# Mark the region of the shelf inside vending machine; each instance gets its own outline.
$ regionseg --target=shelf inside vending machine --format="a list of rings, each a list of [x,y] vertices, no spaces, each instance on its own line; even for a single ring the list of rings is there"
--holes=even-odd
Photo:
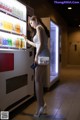
[[[1,31],[0,34],[0,48],[9,49],[23,49],[21,50],[26,49],[26,43],[23,37],[23,36],[12,34],[4,32]]]
[[[26,21],[26,15],[27,9],[26,11],[26,6],[19,2],[20,1],[14,0],[8,0],[8,2],[5,1],[7,0],[0,0],[0,11],[12,16],[20,19],[24,21]],[[15,7],[15,5],[16,5],[16,6]]]

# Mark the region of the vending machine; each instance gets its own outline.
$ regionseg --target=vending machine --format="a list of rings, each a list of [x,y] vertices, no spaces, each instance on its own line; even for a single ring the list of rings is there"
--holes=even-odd
[[[33,60],[34,54],[32,50],[27,48],[27,45],[22,35],[22,34],[27,35],[27,9],[26,5],[23,4],[16,0],[0,0],[0,108],[1,112],[3,110],[11,111],[25,102],[31,98],[34,94],[34,79],[33,81],[34,72],[30,67],[33,62]]]
[[[42,21],[46,26],[50,32],[50,38],[48,38],[48,46],[50,53],[50,63],[47,67],[46,71],[45,75],[46,73],[45,83],[45,87],[50,88],[55,82],[59,80],[59,28],[57,24],[52,20],[48,17],[46,18],[42,18]]]

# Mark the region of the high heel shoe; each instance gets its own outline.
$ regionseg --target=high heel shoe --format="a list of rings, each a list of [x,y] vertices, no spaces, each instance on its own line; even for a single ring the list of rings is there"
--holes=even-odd
[[[39,110],[35,115],[34,113],[34,117],[40,117],[40,115],[44,113],[47,106],[45,102],[44,106],[41,106]]]

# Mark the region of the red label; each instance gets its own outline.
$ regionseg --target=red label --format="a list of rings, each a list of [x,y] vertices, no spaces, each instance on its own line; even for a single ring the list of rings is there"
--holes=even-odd
[[[12,53],[0,53],[0,72],[2,72],[14,70],[14,54]]]

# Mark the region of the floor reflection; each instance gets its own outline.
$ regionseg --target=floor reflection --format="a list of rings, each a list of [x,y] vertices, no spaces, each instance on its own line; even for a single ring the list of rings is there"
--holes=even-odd
[[[26,116],[30,117],[30,120],[67,120],[63,117],[59,117],[55,118],[54,115],[43,114],[39,116],[41,117],[34,117],[34,115],[29,113],[25,113],[23,112],[20,114]],[[12,119],[15,120],[19,120],[17,119]]]

